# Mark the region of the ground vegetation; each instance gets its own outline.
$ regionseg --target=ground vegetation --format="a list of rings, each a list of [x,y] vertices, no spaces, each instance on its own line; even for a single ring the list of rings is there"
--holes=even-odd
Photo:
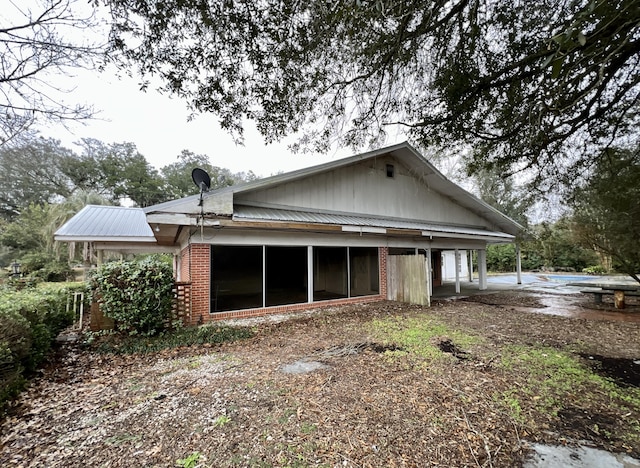
[[[609,312],[597,310],[592,318],[559,316],[570,307],[584,314],[588,307],[587,297],[565,295],[566,306],[545,306],[546,299],[534,294],[506,292],[451,302],[435,301],[431,309],[388,302],[343,307],[292,315],[284,323],[266,318],[207,325],[205,334],[228,339],[171,348],[126,349],[113,336],[95,337],[90,345],[61,347],[58,356],[12,407],[1,425],[0,461],[6,466],[67,464],[129,466],[132,460],[149,467],[196,463],[200,466],[365,466],[422,465],[519,467],[533,442],[570,445],[580,441],[614,452],[640,456],[640,376],[634,363],[640,356],[637,340],[628,339],[640,332],[638,321],[604,319]],[[245,336],[229,332],[229,325],[250,330]]]

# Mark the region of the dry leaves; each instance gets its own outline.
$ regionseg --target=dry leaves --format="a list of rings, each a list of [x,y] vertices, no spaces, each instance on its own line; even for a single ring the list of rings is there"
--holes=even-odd
[[[593,323],[511,310],[518,297],[505,294],[505,307],[491,297],[491,304],[467,303],[437,303],[430,309],[387,303],[343,307],[297,317],[282,323],[263,323],[250,341],[214,347],[189,348],[143,356],[100,355],[69,346],[60,349],[55,362],[25,391],[1,426],[0,466],[176,466],[177,461],[199,451],[199,466],[356,466],[361,467],[464,466],[517,467],[526,451],[526,440],[555,440],[572,435],[570,426],[558,433],[558,421],[524,414],[525,422],[517,421],[495,399],[496,393],[513,385],[516,379],[494,365],[502,344],[537,342],[561,344],[580,342],[602,355],[640,357],[640,340],[630,344],[629,336],[638,336],[640,324],[624,322]],[[373,318],[418,314],[427,313],[458,328],[475,331],[488,338],[484,349],[475,350],[470,359],[445,359],[428,363],[407,359],[392,359],[367,326]],[[283,366],[305,359],[317,360],[327,367],[304,374],[282,373]],[[615,442],[602,437],[602,445],[609,446]],[[638,446],[626,448],[633,453],[640,452]],[[526,298],[525,304],[535,303],[535,298]]]

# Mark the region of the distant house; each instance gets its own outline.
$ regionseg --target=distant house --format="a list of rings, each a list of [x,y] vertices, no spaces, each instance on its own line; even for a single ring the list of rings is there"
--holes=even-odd
[[[55,238],[61,241],[92,241],[97,250],[138,251],[163,251],[173,253],[177,280],[191,283],[191,323],[201,323],[219,319],[305,309],[316,306],[387,299],[387,259],[393,255],[422,255],[431,280],[431,288],[442,284],[442,251],[458,262],[458,283],[461,279],[461,253],[476,251],[479,287],[486,290],[486,248],[488,244],[511,242],[523,227],[447,179],[406,142],[317,166],[208,192],[144,208],[86,207],[56,233]]]

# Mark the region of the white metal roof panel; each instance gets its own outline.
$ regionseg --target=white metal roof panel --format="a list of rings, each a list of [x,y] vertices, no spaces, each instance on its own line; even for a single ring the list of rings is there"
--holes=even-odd
[[[448,234],[484,237],[490,237],[498,239],[502,239],[506,242],[512,241],[515,236],[505,233],[472,227],[440,225],[416,220],[406,220],[347,215],[338,213],[331,213],[309,212],[236,205],[233,220],[281,221],[286,222],[296,222],[382,228],[420,230],[425,235],[432,233],[437,236],[441,234],[443,238]]]
[[[151,228],[147,222],[144,211],[140,208],[132,208],[113,206],[87,205],[55,232],[54,238],[59,241],[104,241],[108,240],[121,241],[155,242],[155,237]]]

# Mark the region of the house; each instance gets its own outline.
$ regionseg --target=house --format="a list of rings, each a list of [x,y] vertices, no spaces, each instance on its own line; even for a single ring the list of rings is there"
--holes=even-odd
[[[91,241],[97,250],[117,250],[122,252],[161,251],[173,253],[177,280],[191,284],[191,323],[204,323],[212,320],[305,309],[318,306],[387,299],[388,265],[389,256],[402,255],[422,256],[432,289],[442,283],[442,252],[451,252],[460,272],[461,253],[477,252],[479,288],[486,289],[486,248],[488,244],[514,242],[521,226],[449,180],[406,142],[313,167],[207,192],[141,209],[116,207],[86,207],[55,234],[58,241]],[[138,221],[119,222],[127,216]],[[455,282],[459,293],[460,273]]]

